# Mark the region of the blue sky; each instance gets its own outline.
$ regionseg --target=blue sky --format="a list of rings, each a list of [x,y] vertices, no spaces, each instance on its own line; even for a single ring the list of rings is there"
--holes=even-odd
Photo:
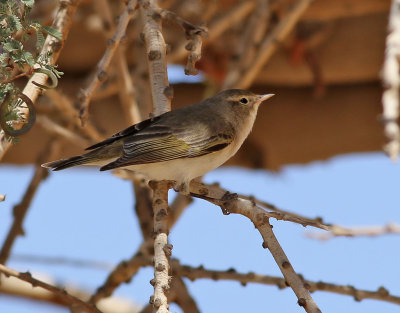
[[[42,256],[101,261],[113,265],[133,254],[141,242],[140,230],[132,209],[134,202],[130,184],[107,173],[85,168],[78,168],[52,174],[41,186],[24,222],[26,237],[19,237],[12,251],[14,255],[30,254]],[[400,222],[400,203],[399,192],[400,168],[380,152],[340,156],[327,161],[308,164],[287,166],[278,173],[236,168],[222,168],[209,173],[204,180],[208,182],[219,181],[223,187],[235,192],[250,194],[288,210],[312,217],[321,216],[328,222],[349,226],[380,225],[390,222]],[[357,288],[375,290],[383,285],[393,294],[400,295],[400,252],[398,235],[387,235],[374,238],[337,238],[324,242],[308,239],[304,232],[314,230],[286,222],[272,220],[274,231],[295,269],[307,279],[353,285]],[[224,216],[219,208],[197,199],[184,213],[171,232],[170,241],[174,246],[173,256],[179,258],[181,263],[196,266],[201,264],[208,268],[223,270],[233,267],[240,272],[252,271],[256,273],[281,276],[279,270],[268,251],[261,248],[262,239],[250,221],[243,217],[234,215]],[[296,299],[291,289],[279,290],[273,286],[250,284],[244,287],[234,282],[200,280],[187,283],[202,312],[260,312],[260,306],[266,306],[270,312],[303,312],[296,303]],[[92,291],[103,282],[108,273],[106,269],[99,269],[49,265],[10,258],[9,266],[22,271],[28,270],[35,274],[45,273],[61,283],[70,284]],[[33,172],[33,166],[20,167],[0,165],[0,193],[7,193],[7,201],[0,203],[0,239],[2,243],[12,220],[12,206],[19,202]],[[399,312],[399,307],[392,304],[373,300],[355,301],[350,297],[316,291],[313,296],[323,312]],[[152,277],[152,270],[148,268],[140,271],[131,282],[120,287],[115,294],[142,305],[146,304],[153,291],[149,281]],[[0,313],[69,312],[65,308],[29,302],[0,295]],[[174,305],[173,311],[180,312]]]

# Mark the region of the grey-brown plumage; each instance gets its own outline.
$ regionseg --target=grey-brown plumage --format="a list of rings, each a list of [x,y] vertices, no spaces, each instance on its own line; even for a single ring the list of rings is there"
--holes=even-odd
[[[119,168],[126,168],[142,172],[152,179],[162,179],[175,180],[186,183],[195,177],[199,176],[223,163],[236,152],[252,128],[259,104],[272,95],[259,96],[247,91],[234,89],[221,92],[213,97],[192,105],[165,113],[159,116],[143,121],[117,133],[105,140],[87,148],[88,153],[67,159],[47,163],[42,165],[55,171],[83,164],[101,166],[101,171]]]

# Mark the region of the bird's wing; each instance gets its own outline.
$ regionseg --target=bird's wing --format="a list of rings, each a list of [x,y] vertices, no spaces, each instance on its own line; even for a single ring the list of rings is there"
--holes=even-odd
[[[114,134],[110,137],[85,149],[86,150],[92,150],[112,143],[125,137],[133,135],[141,131],[159,121],[162,116],[162,115],[145,120],[144,120],[123,130],[119,132]]]
[[[102,167],[101,170],[107,170],[132,165],[152,163],[167,161],[182,158],[191,158],[204,155],[221,150],[230,144],[234,138],[234,130],[232,126],[228,124],[224,126],[219,125],[217,133],[206,129],[200,132],[196,129],[188,130],[191,128],[183,127],[172,130],[161,123],[147,127],[144,131],[132,136],[123,138],[123,155],[116,160]]]

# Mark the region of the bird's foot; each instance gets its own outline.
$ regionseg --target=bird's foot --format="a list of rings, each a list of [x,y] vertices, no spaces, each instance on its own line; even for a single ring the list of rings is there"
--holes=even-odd
[[[223,203],[224,204],[220,206],[223,214],[225,215],[229,215],[230,213],[229,208],[228,210],[228,205],[225,205],[225,203],[226,203],[233,200],[237,200],[238,198],[238,194],[236,193],[231,193],[227,191],[223,196],[221,199],[221,200]]]
[[[173,187],[174,191],[184,194],[184,195],[188,196],[190,195],[189,184],[187,183],[182,183],[178,185],[178,184],[176,181]]]

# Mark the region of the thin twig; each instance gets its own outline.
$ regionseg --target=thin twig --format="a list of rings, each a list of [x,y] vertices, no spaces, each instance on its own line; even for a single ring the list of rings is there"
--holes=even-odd
[[[213,21],[211,21],[208,30],[208,34],[207,40],[204,41],[204,46],[211,44],[213,42],[226,31],[239,22],[241,22],[252,10],[255,6],[254,1],[243,1],[237,5],[222,16]],[[178,62],[184,58],[188,53],[187,48],[186,50],[187,41],[183,39],[172,52],[168,54],[167,58],[170,63],[174,63]]]
[[[19,78],[31,75],[33,71],[31,70],[26,71],[28,72],[24,72],[14,76],[2,81],[0,81],[0,84],[5,84],[13,81]]]
[[[256,0],[256,7],[253,11],[241,36],[240,41],[237,45],[235,54],[230,64],[230,68],[223,84],[228,86],[239,79],[239,77],[247,68],[253,59],[257,50],[257,48],[263,37],[269,22],[269,0]]]
[[[306,232],[307,236],[314,239],[323,240],[328,240],[337,237],[343,236],[348,237],[353,237],[368,236],[372,237],[384,235],[389,234],[400,234],[400,224],[389,223],[389,224],[381,226],[369,226],[349,228],[345,228],[340,226],[334,225],[330,226],[328,232],[321,233],[311,232]]]
[[[48,35],[40,54],[46,56],[48,52],[52,53],[48,60],[49,64],[55,64],[58,58],[65,41],[67,39],[69,31],[71,27],[74,14],[81,0],[65,0],[60,3],[60,6],[54,19],[52,27],[54,28],[62,34],[62,39],[61,41],[52,36]],[[31,82],[34,81],[40,84],[44,85],[48,76],[42,73],[35,73],[26,85],[23,91],[23,94],[30,98],[33,103],[36,101],[42,89],[40,89]],[[0,161],[12,143],[6,139],[3,129],[0,132]],[[20,113],[27,117],[30,111],[21,107],[20,109]]]
[[[88,137],[94,141],[99,141],[104,139],[104,136],[100,134],[100,133],[91,123],[87,123],[85,127],[82,127],[78,116],[79,114],[78,110],[75,108],[70,98],[63,93],[58,90],[52,89],[46,92],[46,96],[50,99],[55,108],[62,114],[61,116],[87,137]]]
[[[208,269],[201,265],[197,267],[186,265],[181,265],[178,259],[172,259],[170,263],[173,276],[185,277],[192,281],[199,279],[204,279],[237,281],[244,286],[250,283],[255,283],[267,285],[274,285],[280,289],[283,289],[288,287],[284,278],[274,276],[257,274],[253,272],[243,273],[239,273],[233,267],[225,271]],[[400,305],[400,296],[395,296],[390,294],[385,287],[379,287],[377,291],[372,291],[357,289],[353,286],[349,285],[340,285],[319,281],[317,282],[303,279],[304,286],[311,292],[322,291],[352,296],[356,301],[360,301],[364,299],[372,299],[389,302]],[[71,259],[55,257],[45,257],[30,255],[12,255],[11,260],[25,260],[42,264],[74,266],[103,269],[107,269],[111,266],[105,262],[92,261],[76,259]],[[142,262],[141,267],[151,266],[151,257],[138,257]],[[81,298],[86,298],[86,295],[79,291],[74,291],[73,294],[77,295]],[[0,284],[0,292],[4,292],[2,288],[6,284]]]
[[[169,267],[169,261],[172,251],[172,245],[168,243],[168,191],[172,186],[171,182],[165,181],[151,181],[149,185],[153,190],[153,214],[154,212],[153,224],[155,236],[154,243],[154,280],[152,280],[152,284],[154,287],[154,296],[151,297],[150,302],[157,313],[164,313],[169,312],[169,308],[166,294],[170,287]]]
[[[64,302],[70,306],[74,305],[78,305],[78,306],[83,308],[89,313],[102,313],[93,305],[81,300],[78,298],[69,294],[65,289],[61,289],[57,287],[34,278],[32,276],[29,272],[21,273],[23,272],[18,272],[7,267],[1,264],[0,265],[0,272],[7,276],[11,276],[15,277],[32,285],[32,287],[40,287],[51,292],[56,295]]]
[[[329,231],[332,225],[324,222],[322,217],[309,218],[283,209],[276,206],[268,202],[257,199],[252,196],[247,196],[239,194],[239,197],[245,199],[252,201],[261,206],[267,209],[269,209],[279,214],[275,216],[271,215],[270,217],[276,218],[278,220],[283,220],[301,224],[303,227],[310,226],[318,228]],[[273,212],[268,212],[271,213]]]
[[[399,105],[400,69],[399,65],[400,51],[400,0],[392,0],[392,4],[389,17],[388,34],[386,40],[386,44],[385,57],[382,72],[383,86],[385,89],[382,96],[383,111],[382,118],[385,135],[388,141],[384,147],[384,149],[389,156],[393,161],[397,161],[400,150],[400,134],[398,122],[399,112]]]
[[[9,231],[3,244],[0,253],[0,264],[6,264],[10,254],[13,245],[17,237],[17,236],[24,235],[23,227],[23,223],[24,219],[37,190],[41,183],[43,181],[47,178],[48,174],[48,170],[39,166],[50,159],[54,158],[58,151],[59,145],[51,140],[45,149],[43,154],[39,156],[35,172],[30,182],[20,203],[13,207],[13,213],[14,219]]]
[[[206,28],[193,25],[193,24],[185,20],[173,12],[165,10],[161,10],[160,13],[162,18],[172,21],[182,27],[185,32],[186,38],[190,42],[185,45],[185,49],[190,52],[188,58],[187,63],[185,67],[185,75],[197,75],[198,71],[195,66],[196,62],[200,60],[201,56],[202,38],[208,36],[208,32]]]
[[[273,54],[278,46],[286,37],[294,27],[299,19],[311,3],[314,0],[298,0],[284,18],[280,21],[267,37],[262,41],[259,47],[258,52],[251,63],[243,74],[236,79],[238,80],[229,82],[229,85],[225,84],[224,88],[238,88],[245,89],[249,88],[257,75],[267,61]]]
[[[119,96],[128,124],[135,124],[141,121],[142,117],[139,111],[137,102],[135,98],[136,90],[131,77],[123,47],[120,45],[117,49],[115,58],[114,59],[117,67],[118,89]],[[98,0],[93,3],[102,18],[103,18],[105,27],[105,34],[108,38],[112,36],[112,30],[113,20],[112,11],[108,3],[108,0]]]
[[[83,148],[86,147],[91,144],[91,141],[90,141],[68,129],[62,126],[48,118],[47,116],[39,115],[37,119],[38,124],[44,128],[48,133],[60,136],[66,139],[71,143],[78,146]]]
[[[139,220],[140,226],[142,233],[143,239],[151,238],[153,231],[153,217],[152,198],[153,194],[151,188],[149,188],[147,180],[139,174],[135,173],[135,174],[132,180],[134,189],[135,199],[135,211],[137,216]]]
[[[107,48],[100,61],[98,62],[96,71],[93,78],[85,89],[80,91],[78,97],[80,104],[80,118],[83,126],[85,124],[88,118],[89,103],[95,91],[99,84],[107,78],[107,71],[113,57],[120,43],[122,38],[125,36],[125,32],[129,22],[131,19],[137,5],[137,0],[130,0],[128,3],[126,8],[120,17],[119,22],[111,39],[107,43]]]
[[[121,285],[122,283],[126,282],[134,275],[144,266],[148,266],[151,264],[151,260],[148,256],[144,256],[141,252],[137,252],[131,259],[127,261],[121,261],[109,275],[103,285],[98,288],[94,294],[90,297],[89,303],[95,304],[102,299],[111,296],[115,289]]]
[[[265,275],[261,275],[251,272],[246,274],[242,273],[238,273],[235,269],[230,269],[225,271],[221,271],[206,269],[202,266],[197,267],[197,268],[185,265],[180,265],[177,260],[171,260],[172,271],[175,276],[183,276],[193,281],[197,279],[205,278],[215,280],[225,280],[236,281],[244,285],[248,283],[256,283],[270,285],[274,285],[281,289],[287,288],[288,286],[285,279],[280,277]],[[379,287],[378,291],[373,291],[361,290],[349,285],[339,285],[320,281],[316,282],[308,280],[303,280],[303,284],[309,292],[322,291],[352,296],[356,301],[360,301],[364,299],[372,299],[384,301],[400,305],[400,297],[392,295],[383,287]]]
[[[302,282],[300,276],[296,273],[276,238],[269,223],[269,217],[265,214],[265,210],[255,205],[255,203],[248,200],[238,198],[237,194],[224,193],[217,188],[209,188],[205,185],[196,181],[192,181],[190,186],[191,194],[200,194],[200,198],[202,198],[221,207],[224,214],[234,213],[243,215],[249,218],[253,223],[263,238],[263,247],[268,248],[275,260],[287,282],[298,298],[298,304],[304,308],[308,313],[312,312],[317,313],[321,312]]]
[[[171,289],[168,295],[168,301],[175,303],[180,306],[183,312],[188,313],[199,313],[200,311],[197,306],[196,302],[190,293],[183,279],[179,276],[173,276],[171,284]]]

